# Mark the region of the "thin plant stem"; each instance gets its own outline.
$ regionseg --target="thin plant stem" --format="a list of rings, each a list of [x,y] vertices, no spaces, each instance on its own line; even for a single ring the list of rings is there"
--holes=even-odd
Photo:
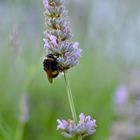
[[[71,111],[72,115],[74,121],[77,122],[77,118],[75,108],[73,99],[71,90],[68,76],[67,72],[65,70],[64,75],[66,86],[68,97],[68,99]]]
[[[82,137],[78,137],[78,140],[82,140]]]
[[[18,122],[17,127],[16,135],[15,136],[15,140],[22,140],[23,138],[24,127],[24,123]]]

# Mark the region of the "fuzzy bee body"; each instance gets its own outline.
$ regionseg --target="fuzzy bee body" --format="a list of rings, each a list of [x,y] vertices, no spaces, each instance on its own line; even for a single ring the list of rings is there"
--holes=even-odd
[[[53,78],[56,78],[59,74],[59,69],[57,59],[58,56],[53,54],[49,54],[44,58],[43,63],[44,71],[46,72],[49,82],[52,83],[53,82]]]

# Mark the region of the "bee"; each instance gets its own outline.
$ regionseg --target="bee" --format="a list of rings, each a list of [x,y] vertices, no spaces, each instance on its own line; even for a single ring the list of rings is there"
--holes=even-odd
[[[53,54],[49,54],[44,58],[43,63],[43,67],[45,72],[46,72],[48,79],[48,80],[51,84],[53,82],[53,78],[56,78],[59,74],[59,68],[57,60],[58,56],[59,55]]]

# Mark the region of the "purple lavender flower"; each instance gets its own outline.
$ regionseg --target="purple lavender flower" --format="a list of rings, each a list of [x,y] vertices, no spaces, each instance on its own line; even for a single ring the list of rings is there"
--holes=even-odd
[[[43,0],[44,5],[45,9],[45,24],[47,29],[44,34],[44,49],[45,47],[48,51],[48,54],[53,54],[58,56],[57,60],[59,69],[60,72],[64,71],[76,65],[81,54],[81,49],[78,48],[79,44],[78,42],[73,42],[69,39],[71,39],[73,35],[72,36],[71,30],[69,26],[69,23],[65,20],[66,16],[66,11],[63,5],[64,5],[64,0]]]
[[[76,136],[78,137],[82,137],[82,138],[87,136],[90,135],[94,134],[96,131],[96,120],[94,119],[92,120],[90,116],[85,116],[82,112],[79,116],[79,120],[80,119],[78,124],[77,124],[72,120],[70,120],[70,119],[66,121],[67,120],[57,120],[58,124],[57,129],[61,131],[61,133],[64,137],[71,138]]]

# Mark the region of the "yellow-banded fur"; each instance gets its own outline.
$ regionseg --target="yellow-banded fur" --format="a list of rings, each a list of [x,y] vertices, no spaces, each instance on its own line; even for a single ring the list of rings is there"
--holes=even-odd
[[[56,78],[59,74],[59,69],[57,59],[58,56],[54,54],[49,54],[44,58],[43,63],[44,71],[46,72],[49,82],[52,83],[53,82],[53,78]]]

